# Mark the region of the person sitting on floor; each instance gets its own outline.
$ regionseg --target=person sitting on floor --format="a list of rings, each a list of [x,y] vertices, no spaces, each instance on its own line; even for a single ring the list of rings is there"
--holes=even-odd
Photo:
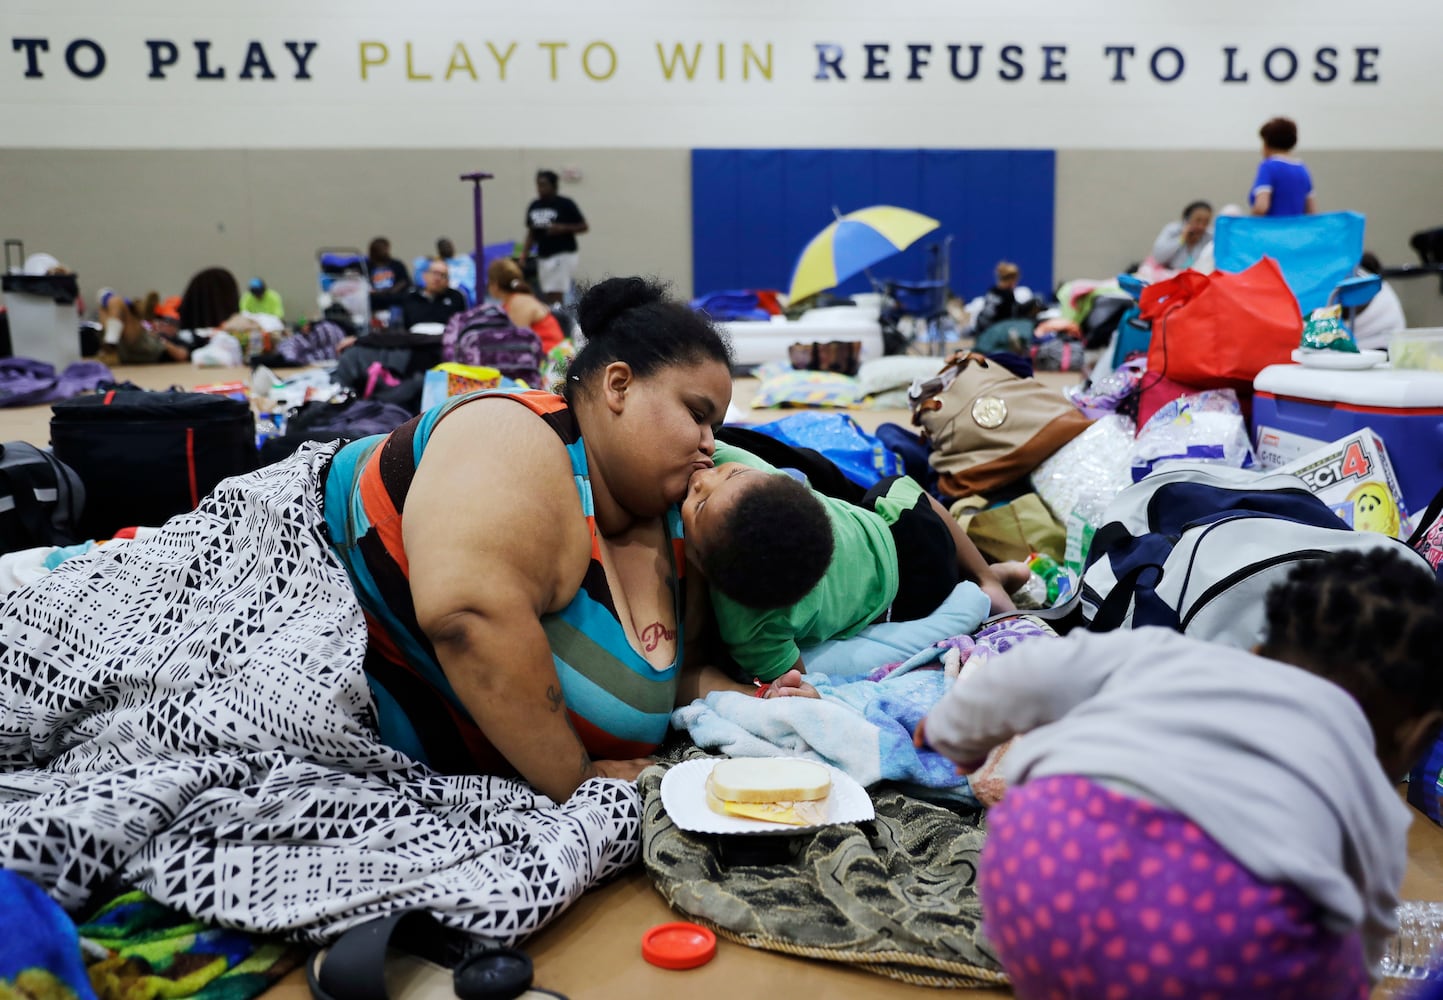
[[[187,352],[187,357],[198,348],[206,345],[214,333],[239,312],[240,295],[238,282],[229,270],[219,267],[202,269],[191,278],[181,298],[179,309],[179,329],[175,339]]]
[[[743,449],[718,441],[714,468],[694,473],[682,511],[688,549],[708,582],[718,635],[742,670],[757,680],[771,683],[791,670],[804,671],[801,648],[851,636],[880,621],[912,621],[932,615],[963,578],[975,581],[989,598],[993,612],[1014,610],[1008,592],[1025,582],[1025,575],[1006,588],[955,519],[913,480],[904,476],[886,478],[864,494],[858,505],[810,490],[817,504],[801,505],[794,479]],[[807,553],[821,550],[829,526],[833,542],[822,578],[799,597],[779,602],[770,590],[786,585],[794,574],[809,572]]]
[[[1158,268],[1174,272],[1192,267],[1205,247],[1211,243],[1213,210],[1208,202],[1199,200],[1190,203],[1184,208],[1181,219],[1166,223],[1153,244],[1151,260]]]
[[[1390,283],[1384,280],[1375,296],[1352,317],[1349,324],[1359,349],[1387,349],[1394,334],[1407,328],[1407,323],[1399,296]],[[1371,252],[1364,252],[1356,272],[1358,276],[1382,273],[1383,267],[1377,256]]]
[[[1008,320],[1034,318],[1040,306],[1030,290],[1020,285],[1020,269],[1014,262],[1002,261],[995,267],[995,283],[981,300],[980,307],[973,310],[975,317],[971,330],[976,334],[981,334],[989,327]]]
[[[444,325],[450,318],[466,309],[465,294],[458,289],[449,287],[449,268],[444,260],[438,257],[431,260],[423,274],[423,287],[409,292],[402,301],[403,326],[408,330],[420,323],[434,323]]]
[[[436,242],[436,255],[447,262],[449,273],[449,285],[466,293],[468,304],[474,304],[476,300],[476,260],[470,255],[457,253],[454,243],[449,237],[440,237]]]
[[[240,312],[272,316],[284,320],[284,305],[278,292],[268,287],[263,278],[253,277],[250,281],[246,292],[241,298],[239,308]]]
[[[1009,791],[988,816],[988,839],[978,872],[986,930],[1019,996],[1069,995],[1086,983],[1085,995],[1212,996],[1367,998],[1369,976],[1394,928],[1411,814],[1394,787],[1443,728],[1443,678],[1436,655],[1443,642],[1443,590],[1430,572],[1392,550],[1347,551],[1301,563],[1266,595],[1266,638],[1253,652],[1197,641],[1162,628],[1072,634],[1064,640],[1028,643],[964,670],[916,731],[918,746],[928,744],[969,771],[994,747],[1018,735],[1001,763]]]
[[[557,318],[550,308],[534,295],[518,264],[512,259],[504,258],[493,262],[488,271],[487,295],[498,301],[514,326],[530,329],[538,335],[544,351],[549,352],[565,338]]]
[[[373,314],[380,314],[399,306],[405,296],[413,287],[410,275],[404,263],[392,256],[390,240],[385,237],[376,237],[370,242],[367,253],[367,270],[371,288],[370,303]]]

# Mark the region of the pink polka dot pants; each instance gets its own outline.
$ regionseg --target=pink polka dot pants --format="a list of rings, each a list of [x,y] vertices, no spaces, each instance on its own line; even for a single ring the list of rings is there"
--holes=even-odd
[[[989,839],[982,858],[980,881],[986,930],[1020,998],[1027,1000],[1123,1000],[1267,998],[1271,1000],[1367,1000],[1367,972],[1358,934],[1340,937],[1322,928],[1312,902],[1293,886],[1262,884],[1185,816],[1117,793],[1081,777],[1056,775],[1013,788],[989,814]]]

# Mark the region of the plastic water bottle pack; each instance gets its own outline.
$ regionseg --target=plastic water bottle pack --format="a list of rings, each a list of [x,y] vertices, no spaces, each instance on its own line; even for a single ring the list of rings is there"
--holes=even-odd
[[[1419,980],[1443,974],[1443,956],[1439,956],[1439,947],[1443,942],[1443,903],[1409,901],[1400,905],[1397,911],[1399,928],[1379,963],[1377,971],[1382,979],[1389,980]],[[1396,988],[1391,995],[1404,996],[1406,991]],[[1392,984],[1401,987],[1401,983]]]

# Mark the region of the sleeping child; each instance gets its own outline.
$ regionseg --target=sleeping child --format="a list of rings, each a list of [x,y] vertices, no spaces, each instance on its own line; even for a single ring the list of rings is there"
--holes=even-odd
[[[739,448],[718,441],[714,468],[694,473],[681,511],[690,558],[708,580],[718,633],[736,662],[751,678],[770,683],[792,669],[804,670],[800,649],[833,639],[851,638],[873,623],[912,621],[932,615],[962,579],[972,580],[987,594],[994,612],[1014,610],[1008,592],[954,518],[913,480],[904,476],[882,480],[856,504],[804,489],[816,502],[800,513],[795,479]],[[816,569],[805,557],[816,545],[804,539],[829,526],[832,545],[820,582],[811,585]],[[1016,563],[1023,577],[1013,581],[1014,587],[1024,582],[1026,567]],[[809,516],[820,523],[801,527]]]

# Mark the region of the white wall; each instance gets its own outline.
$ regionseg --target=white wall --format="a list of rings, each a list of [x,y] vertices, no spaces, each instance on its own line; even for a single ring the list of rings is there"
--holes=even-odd
[[[456,176],[479,168],[498,174],[486,187],[488,240],[516,234],[536,167],[579,170],[580,181],[563,185],[592,221],[582,245],[586,273],[652,271],[691,293],[689,149],[695,146],[1057,148],[1056,276],[1105,276],[1143,255],[1156,231],[1189,200],[1242,201],[1257,160],[1257,125],[1276,113],[1295,117],[1324,208],[1355,208],[1369,215],[1369,244],[1389,264],[1408,260],[1407,235],[1443,221],[1443,97],[1433,65],[1443,17],[1438,0],[1282,0],[1196,4],[1142,0],[1021,0],[1006,6],[972,0],[797,0],[784,4],[759,0],[557,0],[531,5],[491,0],[425,0],[399,7],[391,0],[252,0],[244,8],[188,0],[5,0],[0,27],[0,236],[21,238],[76,267],[85,286],[178,292],[193,271],[213,263],[270,279],[296,311],[313,305],[315,247],[385,234],[408,261],[444,234],[470,249],[470,193]],[[1150,54],[1173,46],[1186,64],[1174,83],[1155,78]],[[1418,282],[1403,291],[1411,316],[1436,308],[1437,283]],[[949,45],[969,62],[973,44],[983,46],[975,80],[952,80]],[[671,59],[679,42],[702,60],[666,76],[656,45]],[[1318,50],[1337,49],[1335,79],[1319,81]],[[819,66],[826,45],[838,45],[844,81]],[[1267,79],[1266,62],[1280,76],[1294,52],[1301,67],[1288,83]],[[1118,81],[1108,46],[1135,48]],[[175,47],[174,66],[152,67],[150,40],[161,57]],[[308,55],[304,80],[285,42]],[[509,55],[504,81],[488,44]],[[1247,82],[1225,82],[1229,47],[1236,72]],[[1156,70],[1170,76],[1175,57],[1163,52]],[[743,44],[758,54],[743,70]]]
[[[593,231],[581,237],[583,278],[630,273],[657,274],[673,282],[682,296],[691,293],[690,154],[681,150],[449,150],[0,150],[0,236],[25,239],[28,251],[47,250],[76,271],[87,299],[104,285],[138,296],[149,289],[179,295],[191,274],[213,264],[231,269],[241,282],[258,273],[282,294],[289,316],[315,313],[317,249],[325,244],[364,247],[373,236],[385,235],[408,266],[414,256],[433,252],[437,236],[450,236],[462,253],[473,248],[472,187],[457,178],[478,169],[498,175],[483,185],[486,242],[521,237],[524,209],[533,196],[536,169],[574,167],[582,177],[561,187],[582,206]]]
[[[1313,149],[1443,149],[1443,96],[1433,71],[1443,12],[1436,0],[1299,0],[1180,2],[1173,0],[905,0],[887,5],[871,0],[555,0],[531,4],[485,0],[307,0],[250,0],[243,7],[192,0],[7,0],[0,30],[0,145],[25,147],[183,148],[450,148],[473,143],[506,147],[955,146],[1159,149],[1253,149],[1258,122],[1283,111],[1302,120]],[[692,71],[676,59],[681,45]]]
[[[1146,151],[1062,150],[1057,158],[1055,273],[1061,278],[1104,278],[1145,257],[1164,222],[1179,216],[1183,207],[1196,198],[1210,201],[1216,209],[1230,202],[1244,203],[1258,161],[1255,153],[1216,151]],[[1410,150],[1304,150],[1300,150],[1312,173],[1320,211],[1347,209],[1363,213],[1367,219],[1365,243],[1388,267],[1419,263],[1407,242],[1414,232],[1443,224],[1443,152]],[[1396,285],[1411,326],[1443,325],[1443,301],[1437,280],[1419,279]]]

